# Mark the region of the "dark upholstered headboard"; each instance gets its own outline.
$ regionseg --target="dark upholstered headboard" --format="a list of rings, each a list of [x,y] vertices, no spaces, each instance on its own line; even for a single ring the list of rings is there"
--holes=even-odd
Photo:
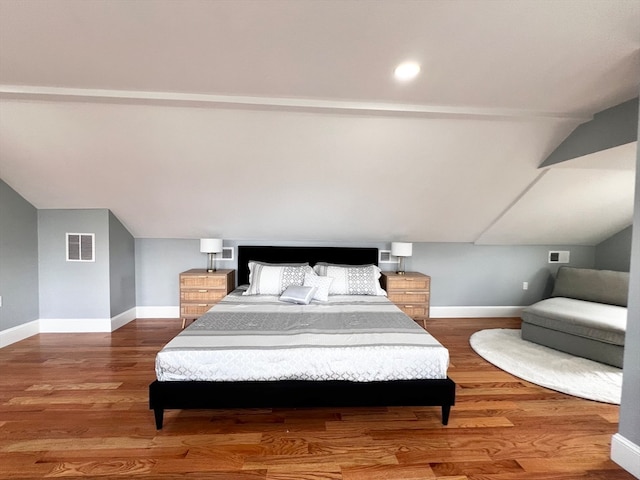
[[[312,266],[319,262],[351,265],[378,264],[378,248],[326,247],[305,247],[257,246],[238,246],[238,285],[249,284],[248,261],[257,261],[273,263],[295,263],[308,262]]]

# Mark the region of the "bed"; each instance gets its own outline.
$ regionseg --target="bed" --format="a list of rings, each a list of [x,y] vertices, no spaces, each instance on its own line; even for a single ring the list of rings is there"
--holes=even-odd
[[[383,296],[330,295],[327,302],[312,302],[308,305],[286,304],[273,295],[244,295],[245,287],[237,289],[168,343],[156,356],[157,379],[149,386],[149,405],[154,412],[157,430],[163,427],[164,409],[347,407],[352,406],[441,406],[443,424],[447,425],[451,407],[455,402],[455,384],[446,374],[449,352]],[[238,285],[249,284],[249,261],[277,264],[320,263],[347,265],[377,265],[378,250],[374,248],[239,246],[238,251]],[[330,368],[331,372],[315,369],[318,365]],[[272,365],[282,365],[282,369],[273,372]],[[404,370],[390,367],[404,364]],[[398,346],[406,349],[399,355]],[[285,357],[290,353],[298,357]]]

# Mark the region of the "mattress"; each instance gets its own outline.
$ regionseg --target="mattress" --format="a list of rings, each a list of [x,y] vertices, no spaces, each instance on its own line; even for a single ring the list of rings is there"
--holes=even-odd
[[[445,379],[449,362],[449,351],[384,296],[330,296],[328,302],[313,302],[308,305],[298,305],[281,302],[277,296],[242,296],[243,288],[238,288],[168,343],[156,356],[156,374],[159,381],[215,381],[342,380],[359,382],[416,379]]]

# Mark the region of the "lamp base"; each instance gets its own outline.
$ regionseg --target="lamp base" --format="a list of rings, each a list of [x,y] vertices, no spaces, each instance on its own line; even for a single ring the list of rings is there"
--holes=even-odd
[[[405,275],[404,261],[404,257],[400,256],[402,257],[399,257],[399,262],[398,269],[396,272],[397,275]]]
[[[208,253],[209,259],[208,257],[208,262],[207,273],[211,273],[216,271],[215,264],[215,253]]]

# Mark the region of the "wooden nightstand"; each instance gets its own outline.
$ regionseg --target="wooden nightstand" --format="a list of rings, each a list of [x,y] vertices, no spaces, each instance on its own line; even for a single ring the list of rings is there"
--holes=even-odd
[[[429,317],[430,301],[430,277],[418,272],[406,272],[402,275],[392,272],[382,272],[381,281],[381,285],[387,292],[388,298],[394,303],[406,314],[422,325],[426,330],[426,321]]]
[[[198,318],[207,311],[235,288],[235,270],[217,270],[213,272],[207,272],[206,269],[191,269],[180,274],[180,315],[182,319],[182,328],[184,328],[187,320],[194,320]]]

